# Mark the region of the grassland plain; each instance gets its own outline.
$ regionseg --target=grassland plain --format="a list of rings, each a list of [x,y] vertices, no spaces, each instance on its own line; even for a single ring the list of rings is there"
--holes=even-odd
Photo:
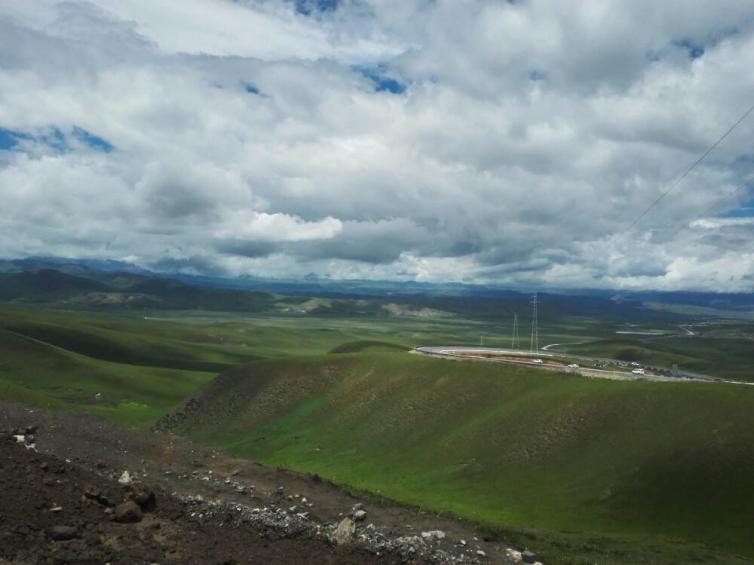
[[[426,359],[400,351],[419,344],[474,344],[507,345],[510,328],[503,322],[457,316],[437,318],[235,314],[196,312],[73,312],[3,306],[0,310],[0,398],[39,406],[93,412],[125,426],[148,426],[201,387],[202,408],[183,423],[185,433],[265,463],[313,472],[378,495],[475,520],[523,544],[539,548],[552,562],[732,562],[754,556],[752,477],[754,473],[754,392],[745,387],[696,384],[618,383],[545,373],[532,369]],[[692,365],[712,356],[719,366],[751,379],[750,325],[707,323],[682,338],[675,319],[631,325],[631,329],[664,330],[664,337],[615,335],[619,321],[570,315],[548,320],[541,340],[601,356],[633,357],[646,363]],[[735,355],[716,354],[716,344],[731,340]]]
[[[222,375],[198,395],[200,406],[177,426],[196,439],[221,446],[238,455],[254,458],[267,464],[313,472],[350,486],[436,511],[448,512],[504,530],[508,536],[531,536],[549,559],[568,563],[580,555],[592,562],[712,561],[714,552],[701,546],[705,544],[726,556],[721,562],[754,556],[754,491],[751,487],[754,470],[754,390],[746,386],[678,383],[613,382],[540,372],[534,369],[428,359],[404,353],[355,353],[257,362]]]

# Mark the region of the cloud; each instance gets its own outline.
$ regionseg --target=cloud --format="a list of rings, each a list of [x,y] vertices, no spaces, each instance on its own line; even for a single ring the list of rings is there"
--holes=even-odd
[[[40,0],[34,3],[4,3],[0,16],[0,256],[37,254],[124,259],[155,268],[238,275],[297,277],[313,272],[333,277],[477,282],[536,286],[754,290],[754,260],[743,251],[754,232],[750,221],[754,168],[749,141],[754,133],[754,118],[746,121],[633,230],[626,227],[750,106],[754,82],[754,7],[732,0],[691,6],[681,0],[659,3],[586,0],[573,6],[550,0],[508,3],[479,0],[353,0],[327,3],[278,0],[186,0],[179,11],[148,0]]]

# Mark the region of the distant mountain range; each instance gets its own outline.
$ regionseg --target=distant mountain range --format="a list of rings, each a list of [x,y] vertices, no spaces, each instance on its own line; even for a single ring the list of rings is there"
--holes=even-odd
[[[304,310],[311,313],[359,313],[364,314],[406,312],[390,305],[397,303],[448,312],[495,316],[528,311],[529,292],[480,285],[407,282],[322,279],[312,276],[300,281],[253,278],[227,278],[169,273],[155,273],[123,261],[70,259],[49,257],[30,257],[25,259],[0,260],[0,301],[24,304],[52,304],[57,306],[89,308],[201,309],[206,310],[255,312],[289,310],[298,311],[305,298],[328,298]],[[754,315],[754,294],[726,294],[695,292],[635,292],[579,289],[540,291],[546,316],[547,304],[561,313],[606,314],[647,307],[657,311],[704,315]],[[281,297],[293,297],[290,301],[281,301]]]
[[[254,291],[204,287],[187,284],[178,280],[129,272],[101,271],[82,266],[71,269],[60,270],[33,264],[26,270],[0,271],[0,301],[17,304],[40,304],[74,308],[179,309],[184,310],[197,309],[206,310],[260,312],[269,309],[276,298],[268,293]]]

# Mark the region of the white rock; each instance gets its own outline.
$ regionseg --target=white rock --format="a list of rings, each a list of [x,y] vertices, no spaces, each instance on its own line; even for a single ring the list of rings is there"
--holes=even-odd
[[[484,557],[486,556],[486,552],[482,550],[477,550],[476,553],[479,556]]]
[[[446,536],[445,532],[438,530],[431,531],[427,531],[421,532],[421,537],[428,540],[431,539],[441,540],[445,538]]]
[[[355,522],[350,518],[346,516],[338,525],[332,537],[334,542],[339,545],[348,544],[352,539],[355,532]]]
[[[128,485],[132,484],[133,480],[131,476],[127,470],[125,470],[122,474],[118,480],[118,483],[125,486]]]
[[[506,555],[509,559],[515,563],[518,563],[522,561],[522,554],[521,552],[511,548],[507,548],[506,551]]]

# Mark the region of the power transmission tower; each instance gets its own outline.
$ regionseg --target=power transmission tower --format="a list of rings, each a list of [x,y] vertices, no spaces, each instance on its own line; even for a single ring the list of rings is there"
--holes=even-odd
[[[537,308],[537,293],[535,292],[532,298],[532,325],[530,343],[530,350],[532,354],[539,351],[538,343],[538,331]]]
[[[511,349],[518,349],[520,345],[519,342],[518,319],[517,313],[514,313],[513,324],[512,340],[511,345]]]

